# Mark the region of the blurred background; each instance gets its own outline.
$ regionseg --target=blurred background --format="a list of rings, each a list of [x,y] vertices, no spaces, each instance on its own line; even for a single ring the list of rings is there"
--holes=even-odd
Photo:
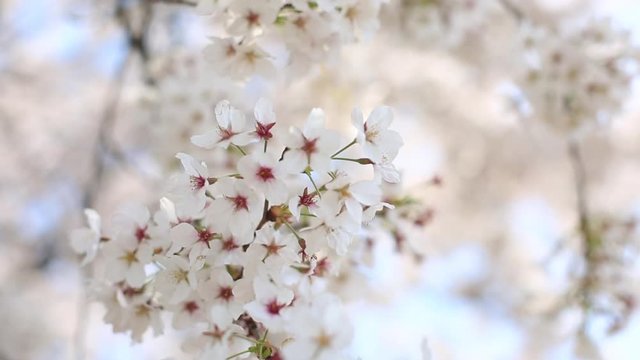
[[[435,359],[636,359],[640,357],[640,317],[634,312],[640,293],[639,231],[635,225],[640,215],[640,101],[636,83],[624,90],[624,103],[610,121],[578,136],[579,162],[567,150],[567,135],[523,116],[514,83],[523,60],[516,56],[523,16],[539,23],[570,27],[590,19],[610,18],[613,25],[629,31],[632,45],[640,42],[640,2],[629,0],[548,0],[475,3],[437,24],[424,8],[448,2],[392,0],[382,6],[379,31],[368,40],[344,46],[336,59],[304,69],[295,76],[253,77],[241,83],[216,74],[201,57],[213,20],[197,15],[191,6],[169,1],[0,0],[0,324],[0,359],[144,359],[181,358],[178,342],[171,335],[134,345],[125,334],[114,335],[101,320],[105,310],[87,299],[86,284],[77,256],[68,247],[68,232],[83,224],[82,208],[93,207],[106,217],[128,199],[154,205],[168,175],[179,166],[173,155],[180,150],[198,154],[187,139],[207,126],[201,113],[224,97],[248,112],[261,95],[273,100],[279,121],[301,124],[312,106],[326,109],[331,127],[349,132],[351,107],[359,106],[368,111],[382,103],[395,108],[395,127],[406,141],[397,161],[408,193],[420,199],[434,214],[427,226],[408,237],[411,251],[397,252],[392,241],[377,245],[373,262],[350,288],[363,290],[344,294],[356,331],[353,351],[363,359],[420,359],[420,342],[426,337]],[[594,265],[585,259],[580,236],[576,173],[582,181],[592,223],[602,240],[612,244],[606,259]],[[591,309],[588,320],[577,296],[588,290],[603,294],[603,309]],[[585,290],[585,267],[609,280]]]

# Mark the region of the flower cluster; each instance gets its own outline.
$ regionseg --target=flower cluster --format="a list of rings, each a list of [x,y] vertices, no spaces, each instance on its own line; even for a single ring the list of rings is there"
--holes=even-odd
[[[572,31],[533,26],[523,26],[521,38],[525,66],[517,82],[531,106],[535,117],[564,132],[572,132],[588,124],[602,123],[607,121],[620,109],[629,92],[631,83],[638,70],[638,50],[631,45],[629,34],[615,29],[609,21],[590,22],[578,31]]]
[[[593,320],[597,317],[605,317],[608,323],[607,331],[611,334],[615,333],[623,329],[638,306],[637,289],[629,285],[635,282],[634,270],[638,269],[635,263],[640,250],[640,235],[637,218],[626,219],[614,218],[595,218],[594,224],[590,229],[588,238],[583,250],[585,255],[578,274],[580,279],[575,290],[576,298],[585,312],[586,317],[585,322]]]
[[[489,16],[495,12],[499,7],[495,1],[491,0],[451,0],[447,1],[427,0],[411,0],[401,2],[403,24],[404,28],[412,37],[429,45],[446,48],[453,48],[461,45],[469,36],[477,33],[481,28],[487,24]]]
[[[382,0],[318,0],[314,1],[298,0],[294,1],[276,0],[255,1],[251,0],[222,1],[218,0],[199,0],[198,11],[203,14],[213,16],[217,24],[222,24],[224,31],[218,36],[211,37],[212,42],[205,50],[205,57],[216,65],[217,71],[238,78],[244,78],[254,74],[268,75],[274,72],[274,61],[278,56],[276,48],[283,46],[288,56],[286,63],[297,69],[306,69],[310,63],[322,62],[330,58],[343,43],[349,43],[372,34],[379,27],[378,14]]]
[[[338,297],[328,291],[327,286],[361,238],[364,225],[370,222],[378,211],[393,206],[383,201],[382,182],[398,180],[399,176],[392,163],[402,144],[399,134],[389,128],[393,116],[389,107],[377,107],[365,120],[358,109],[351,116],[358,133],[352,142],[342,141],[339,134],[324,127],[325,115],[321,109],[312,109],[303,128],[280,129],[271,104],[262,99],[255,106],[252,120],[225,100],[215,106],[215,121],[210,130],[192,137],[193,144],[206,149],[226,149],[235,166],[233,172],[221,172],[185,153],[176,154],[185,170],[171,178],[165,196],[160,201],[160,209],[153,214],[143,205],[127,205],[114,215],[112,233],[107,237],[96,212],[87,210],[90,227],[77,230],[70,235],[73,249],[84,256],[84,263],[103,263],[94,267],[95,297],[107,307],[105,321],[111,324],[116,332],[130,332],[133,339],[139,342],[150,327],[156,336],[163,332],[162,312],[171,313],[173,327],[191,333],[182,347],[204,359],[244,358],[339,359],[344,357],[353,332]]]

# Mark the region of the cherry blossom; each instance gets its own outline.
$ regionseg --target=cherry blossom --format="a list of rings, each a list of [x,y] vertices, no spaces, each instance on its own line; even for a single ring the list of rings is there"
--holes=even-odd
[[[255,153],[244,157],[238,161],[238,172],[247,182],[251,186],[257,190],[265,194],[266,199],[271,203],[278,204],[285,202],[288,196],[288,189],[284,181],[286,167],[277,160],[275,156],[269,153]]]
[[[262,98],[254,107],[255,127],[248,125],[244,113],[222,100],[216,107],[217,128],[193,138],[193,142],[211,152],[227,148],[228,162],[223,166],[213,166],[184,153],[177,153],[185,172],[172,177],[166,195],[160,198],[159,209],[153,215],[142,205],[126,205],[113,218],[114,237],[102,237],[96,212],[88,212],[91,228],[78,230],[72,234],[73,249],[104,261],[104,272],[94,275],[100,289],[97,297],[107,308],[106,322],[113,324],[115,332],[129,332],[137,342],[150,327],[158,336],[164,327],[160,313],[171,314],[171,327],[192,333],[182,347],[199,358],[214,357],[297,358],[300,350],[310,359],[345,358],[352,335],[351,327],[344,322],[340,301],[325,293],[343,265],[347,267],[357,259],[355,249],[361,247],[365,224],[375,221],[375,214],[394,207],[383,201],[382,183],[375,162],[367,158],[380,153],[382,166],[389,167],[402,141],[394,141],[396,133],[388,129],[391,115],[388,107],[373,112],[366,125],[361,124],[364,142],[353,141],[347,145],[338,132],[326,129],[324,111],[313,108],[302,130],[294,127],[288,134],[272,130],[276,123],[276,116],[270,103]],[[346,166],[374,166],[374,177],[353,179]],[[364,135],[373,128],[377,133]]]
[[[359,144],[363,147],[363,150],[367,157],[375,163],[388,164],[397,156],[399,149],[403,144],[401,137],[396,131],[388,129],[393,119],[393,115],[389,107],[384,106],[375,108],[365,122],[362,113],[359,109],[354,109],[352,113],[352,121],[358,132],[356,139]]]
[[[313,109],[310,113],[303,129],[301,130],[295,127],[291,128],[291,132],[286,142],[286,146],[290,149],[284,154],[284,161],[291,170],[297,172],[303,172],[308,168],[321,173],[325,173],[331,170],[331,156],[338,147],[338,137],[336,133],[325,128],[325,113],[320,109]]]
[[[217,123],[217,129],[210,130],[204,134],[193,136],[191,139],[194,144],[207,149],[211,149],[216,146],[219,146],[226,149],[229,145],[233,144],[239,146],[243,146],[251,143],[252,139],[247,132],[247,124],[244,114],[230,105],[229,101],[224,101],[215,106],[215,115]]]

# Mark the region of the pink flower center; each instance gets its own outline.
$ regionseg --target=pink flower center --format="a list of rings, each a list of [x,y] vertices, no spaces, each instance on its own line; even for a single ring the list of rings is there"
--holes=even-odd
[[[271,132],[271,128],[275,125],[275,123],[265,124],[267,125],[257,122],[256,127],[256,133],[258,137],[264,140],[272,139],[273,135]]]
[[[245,19],[249,25],[249,26],[253,27],[254,26],[258,26],[260,23],[260,16],[259,14],[252,11],[250,11],[246,14]]]
[[[300,196],[299,197],[299,201],[298,205],[301,206],[308,206],[306,207],[314,206],[316,202],[315,199],[316,194],[309,194],[307,188],[305,188],[302,195]]]
[[[266,307],[267,312],[272,315],[279,315],[281,309],[285,307],[285,305],[283,304],[279,304],[275,298],[265,305]]]
[[[248,201],[246,197],[239,195],[235,197],[231,197],[228,199],[233,202],[235,211],[244,210],[248,210]]]
[[[276,255],[280,252],[278,251],[286,246],[284,245],[279,245],[273,241],[268,244],[262,244],[262,245],[265,249],[267,252],[266,256]]]
[[[316,266],[314,270],[313,275],[320,276],[318,277],[323,277],[327,272],[329,268],[329,262],[327,257],[324,257],[316,263]]]
[[[209,246],[209,242],[213,240],[214,236],[214,233],[210,231],[208,230],[210,229],[206,229],[198,232],[198,240],[199,242],[203,242],[207,244],[207,246]]]
[[[202,333],[203,335],[212,337],[213,338],[217,340],[221,340],[225,333],[225,332],[220,329],[216,326],[214,326],[214,328],[210,331],[206,331]]]
[[[260,166],[257,171],[256,174],[262,181],[266,182],[275,178],[273,174],[273,172],[272,168],[267,167],[263,166]]]
[[[229,301],[233,296],[232,288],[230,287],[221,287],[220,286],[219,291],[217,298],[221,299],[225,301]]]
[[[143,226],[145,227],[137,227],[135,231],[135,236],[138,242],[142,242],[147,236],[146,229],[147,231],[147,226]]]
[[[194,301],[189,301],[184,304],[184,311],[186,311],[190,314],[192,314],[199,309],[199,308],[198,304]]]
[[[231,251],[239,247],[235,242],[234,238],[232,237],[230,237],[222,242],[222,249],[226,251]]]
[[[195,191],[200,189],[204,187],[206,183],[206,179],[204,177],[200,176],[191,176],[190,178],[190,182],[192,190]]]
[[[303,151],[309,156],[316,152],[317,150],[316,143],[318,139],[314,139],[310,140],[305,137],[303,139],[303,145],[301,148],[302,152]]]
[[[219,130],[218,132],[221,138],[221,140],[227,140],[234,136],[236,134],[229,128],[219,128]]]

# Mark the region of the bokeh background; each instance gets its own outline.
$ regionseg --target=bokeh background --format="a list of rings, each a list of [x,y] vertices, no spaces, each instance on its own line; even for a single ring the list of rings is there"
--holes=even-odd
[[[395,107],[395,127],[406,140],[398,159],[407,189],[435,213],[427,227],[410,238],[411,252],[397,253],[392,242],[378,245],[374,260],[350,286],[348,310],[357,330],[353,351],[363,359],[420,359],[420,343],[426,337],[435,359],[640,359],[640,317],[631,311],[622,330],[609,334],[611,318],[601,317],[589,322],[587,339],[576,331],[582,311],[565,299],[577,280],[573,275],[581,255],[576,234],[577,213],[574,176],[564,137],[541,124],[524,120],[515,109],[510,73],[518,68],[513,42],[519,22],[510,11],[498,8],[484,19],[464,18],[474,28],[445,41],[432,41],[407,25],[403,8],[408,2],[392,0],[382,8],[380,32],[366,41],[344,47],[338,59],[308,68],[301,77],[253,78],[243,85],[212,73],[200,56],[211,24],[185,6],[152,2],[142,7],[137,1],[125,1],[127,21],[112,0],[0,0],[0,325],[0,359],[144,359],[181,358],[176,334],[134,345],[126,335],[115,335],[101,320],[104,310],[87,298],[85,277],[68,245],[68,231],[83,224],[82,208],[95,207],[106,219],[123,201],[132,200],[153,204],[167,175],[178,165],[172,155],[179,151],[197,152],[188,142],[188,135],[205,125],[195,114],[203,107],[226,97],[247,111],[261,95],[273,100],[280,122],[301,123],[312,106],[325,108],[333,128],[349,131],[349,115],[353,105],[369,110],[382,102]],[[589,204],[594,216],[624,224],[640,217],[640,96],[634,83],[625,106],[611,123],[581,136]],[[512,2],[540,22],[568,24],[590,18],[611,18],[615,24],[630,31],[633,42],[640,45],[640,2],[633,0],[541,0]],[[624,265],[630,277],[622,284],[630,294],[640,295],[639,260]],[[134,48],[127,39],[132,34],[144,35],[144,47]],[[637,228],[624,235],[634,249],[640,241]],[[434,176],[443,182],[434,186]]]

